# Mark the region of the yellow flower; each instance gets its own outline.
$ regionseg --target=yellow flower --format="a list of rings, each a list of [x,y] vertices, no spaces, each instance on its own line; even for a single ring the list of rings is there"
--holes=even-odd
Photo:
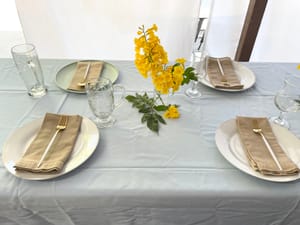
[[[173,119],[181,117],[180,116],[180,114],[177,107],[175,105],[171,105],[164,114],[164,117],[167,118]]]
[[[298,64],[297,69],[300,70],[300,64]]]
[[[176,59],[177,64],[178,63],[183,64],[187,61],[183,58],[180,58]]]
[[[156,36],[155,32],[157,31],[157,26],[155,23],[151,28],[145,30],[144,26],[141,26],[138,33],[139,37],[134,39],[135,45],[135,63],[136,67],[141,75],[146,78],[151,74],[153,84],[158,92],[162,94],[167,94],[171,91],[174,92],[178,90],[181,83],[183,79],[184,67],[185,59],[180,58],[175,61],[180,64],[174,68],[171,66],[167,66],[168,60],[168,54],[160,43],[160,39]]]

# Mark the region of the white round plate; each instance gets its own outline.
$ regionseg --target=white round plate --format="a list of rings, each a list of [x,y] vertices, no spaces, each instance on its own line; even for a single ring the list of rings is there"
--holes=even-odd
[[[199,80],[199,82],[207,86],[216,90],[224,91],[229,92],[237,92],[244,91],[252,87],[255,83],[256,79],[255,75],[250,69],[243,65],[237,62],[233,62],[233,66],[235,71],[241,82],[244,86],[242,89],[228,89],[216,88],[211,84],[207,75],[202,79]]]
[[[221,154],[234,166],[244,172],[252,176],[265,180],[277,182],[288,182],[296,180],[300,178],[300,174],[295,175],[291,176],[267,176],[260,173],[252,169],[249,164],[244,150],[237,132],[236,123],[235,118],[227,121],[220,125],[216,132],[215,138],[216,144]],[[278,142],[289,158],[300,168],[300,141],[295,135],[285,128],[275,124],[271,123],[272,129],[276,137]]]
[[[68,92],[83,94],[86,93],[85,90],[79,91],[73,90],[69,90],[68,88],[73,77],[76,69],[77,63],[77,61],[67,65],[60,69],[56,75],[56,79],[55,81],[57,86],[64,90]],[[104,65],[101,73],[101,77],[104,77],[111,80],[113,84],[117,79],[119,75],[119,72],[117,68],[111,64],[104,61]],[[99,62],[99,60],[83,60],[80,62],[88,61],[95,62]]]
[[[14,166],[17,161],[22,157],[25,151],[33,140],[38,132],[43,120],[42,118],[33,121],[15,130],[7,139],[4,144],[2,152],[2,157],[3,163],[7,170],[14,175],[20,178],[30,180],[45,180],[54,178],[65,174],[73,170],[79,166],[87,160],[92,154],[95,150],[99,140],[99,131],[96,126],[92,121],[85,117],[83,117],[81,128],[79,133],[73,150],[69,159],[64,166],[62,170],[58,173],[34,173],[23,171],[19,171],[15,170]]]

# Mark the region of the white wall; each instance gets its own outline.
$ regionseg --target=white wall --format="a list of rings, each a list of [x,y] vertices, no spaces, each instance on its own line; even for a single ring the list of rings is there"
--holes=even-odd
[[[293,62],[300,63],[300,0],[269,0],[265,13],[251,57],[250,61],[270,61]]]
[[[300,46],[299,42],[300,38],[300,0],[269,0],[267,6],[257,38],[250,61],[271,62],[300,62]],[[210,54],[216,56],[229,56],[234,58],[248,6],[250,0],[215,0],[214,8],[211,23],[210,30],[208,36],[208,49]]]
[[[249,0],[215,0],[212,13],[207,40],[207,45],[208,53],[213,56],[218,57],[229,56],[234,58],[240,35],[246,14],[248,8]]]
[[[263,61],[300,62],[300,46],[299,42],[300,38],[300,0],[269,0],[253,52],[250,61]],[[209,53],[214,56],[229,56],[234,58],[242,27],[249,2],[249,0],[215,0],[210,28],[207,41]],[[11,46],[24,42],[24,38],[21,30],[21,26],[19,22],[14,0],[0,0],[0,57],[10,57],[10,50]]]
[[[14,0],[0,0],[0,57],[11,57],[10,50],[11,47],[17,44],[23,43],[25,41],[23,36],[22,29],[20,24],[15,6],[15,4]]]

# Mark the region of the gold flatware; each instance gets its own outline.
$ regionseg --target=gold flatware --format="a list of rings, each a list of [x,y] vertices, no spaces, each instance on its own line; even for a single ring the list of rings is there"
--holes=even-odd
[[[219,58],[217,58],[217,62],[219,70],[220,70],[221,76],[221,81],[224,85],[229,86],[231,85],[229,84],[227,79],[226,79],[224,71],[220,62]]]
[[[52,137],[45,150],[42,156],[37,165],[37,168],[39,168],[49,151],[56,137],[59,132],[64,130],[65,129],[66,129],[68,121],[68,116],[61,116],[59,120],[57,125],[56,126],[56,131]]]
[[[88,63],[85,73],[83,77],[82,81],[78,82],[77,85],[83,87],[86,85],[86,79],[88,75],[91,63]]]
[[[259,135],[260,135],[264,142],[269,152],[273,159],[280,171],[282,171],[283,170],[281,165],[280,164],[278,160],[269,143],[265,137],[264,133],[263,132],[262,128],[259,128],[257,120],[254,120],[253,125],[254,125],[253,132]]]

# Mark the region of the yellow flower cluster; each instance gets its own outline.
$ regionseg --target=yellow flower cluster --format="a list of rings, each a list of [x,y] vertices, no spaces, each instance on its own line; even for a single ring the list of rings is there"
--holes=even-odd
[[[170,91],[174,92],[178,90],[181,84],[183,79],[184,67],[185,59],[181,58],[176,60],[176,64],[171,66],[167,66],[168,62],[168,58],[167,53],[164,49],[160,43],[160,39],[154,34],[157,32],[157,26],[154,24],[151,28],[145,30],[144,26],[140,27],[137,33],[139,35],[135,40],[135,64],[138,70],[142,76],[146,78],[151,76],[154,86],[157,91],[162,94],[166,94]]]
[[[167,118],[173,119],[181,117],[180,116],[180,114],[177,107],[175,105],[171,105],[164,114],[164,117]]]

